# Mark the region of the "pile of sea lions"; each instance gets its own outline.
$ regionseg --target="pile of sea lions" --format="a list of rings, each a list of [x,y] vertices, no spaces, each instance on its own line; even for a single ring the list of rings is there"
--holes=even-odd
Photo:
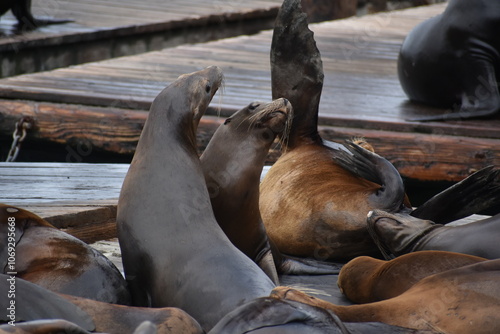
[[[500,171],[491,166],[479,171],[413,209],[405,193],[403,181],[397,170],[361,138],[344,144],[325,142],[317,132],[317,117],[323,77],[320,55],[298,0],[285,0],[276,21],[271,54],[273,102],[252,102],[224,121],[201,156],[197,153],[196,132],[200,120],[224,79],[221,68],[214,66],[181,76],[164,89],[154,100],[119,197],[117,221],[125,278],[108,259],[82,242],[57,229],[33,213],[8,205],[0,205],[1,228],[0,261],[4,269],[0,277],[0,315],[0,333],[234,333],[494,333],[500,329],[500,254],[495,244],[500,230],[498,215],[466,225],[445,225],[492,207],[500,198]],[[279,286],[285,275],[314,275],[349,299],[348,305],[337,305],[290,286]],[[260,183],[265,157],[277,138],[284,152]],[[15,267],[10,267],[14,248],[16,253]]]

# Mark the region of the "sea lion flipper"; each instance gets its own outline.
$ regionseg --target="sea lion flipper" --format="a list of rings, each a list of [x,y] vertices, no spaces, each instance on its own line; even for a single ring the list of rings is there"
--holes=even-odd
[[[497,79],[495,73],[495,69],[492,63],[487,60],[480,60],[469,57],[468,62],[467,75],[462,75],[461,85],[463,88],[461,95],[461,102],[458,110],[438,115],[425,116],[408,119],[408,121],[434,121],[459,120],[488,117],[497,113],[500,111],[500,94],[498,88]],[[470,78],[476,78],[475,82],[471,82]]]
[[[325,275],[338,274],[342,266],[341,264],[330,262],[319,261],[311,259],[303,258],[297,258],[286,255],[282,255],[283,259],[279,268],[278,269],[279,274],[294,275]]]
[[[412,216],[422,219],[428,219],[440,224],[445,224],[485,210],[497,205],[500,199],[500,170],[492,166],[488,166],[472,174],[463,180],[439,193],[411,212]]]
[[[66,320],[58,319],[47,319],[43,320],[36,320],[18,323],[16,323],[14,327],[8,324],[0,325],[0,333],[12,333],[11,330],[16,329],[15,333],[43,334],[51,333],[66,334],[90,334],[90,332],[73,323]]]
[[[320,138],[317,129],[318,111],[324,76],[321,57],[315,41],[313,32],[308,28],[307,15],[301,11],[301,0],[285,0],[277,16],[274,28],[270,54],[272,91],[273,100],[282,97],[290,101],[294,109],[294,118],[291,128],[287,147],[293,147],[304,141],[320,143]]]
[[[393,165],[387,160],[379,155],[351,142],[346,142],[344,145],[347,150],[339,149],[333,149],[334,153],[332,158],[337,164],[356,175],[369,181],[380,185],[381,187],[371,198],[373,203],[377,208],[392,212],[396,211],[401,208],[405,194],[403,181],[399,173]]]

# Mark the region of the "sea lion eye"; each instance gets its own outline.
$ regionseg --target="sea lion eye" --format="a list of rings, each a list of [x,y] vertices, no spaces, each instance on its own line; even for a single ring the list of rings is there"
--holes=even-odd
[[[224,125],[225,125],[231,122],[231,118],[227,118],[224,123]]]
[[[211,85],[209,84],[207,84],[205,88],[207,94],[211,92]]]
[[[259,106],[261,105],[258,103],[251,103],[249,107],[250,110],[254,110]]]

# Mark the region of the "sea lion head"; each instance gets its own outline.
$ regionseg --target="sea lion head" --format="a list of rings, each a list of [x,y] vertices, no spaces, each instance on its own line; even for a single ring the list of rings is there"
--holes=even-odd
[[[165,127],[170,127],[169,131],[176,134],[180,138],[188,137],[195,144],[196,136],[196,131],[200,120],[216,92],[223,82],[223,77],[222,70],[216,66],[211,66],[199,71],[182,75],[168,86],[156,97],[151,106],[147,122],[146,123],[143,132],[152,134],[157,133],[161,134]]]
[[[359,256],[345,264],[340,271],[337,284],[341,292],[350,300],[355,303],[365,303],[370,302],[372,297],[371,293],[373,288],[374,277],[381,266],[387,262],[368,256]]]
[[[373,210],[368,213],[367,219],[368,231],[379,248],[386,258],[390,259],[407,252],[409,248],[415,244],[419,239],[437,227],[443,226],[430,221],[421,219],[405,214],[397,213],[393,214],[378,210]]]
[[[230,117],[225,120],[224,127],[231,129],[237,129],[241,132],[250,128],[255,137],[269,145],[273,142],[277,135],[282,135],[281,137],[286,139],[290,128],[293,115],[293,110],[292,106],[288,100],[284,98],[280,98],[268,103],[260,102],[253,102],[244,108],[238,111]]]

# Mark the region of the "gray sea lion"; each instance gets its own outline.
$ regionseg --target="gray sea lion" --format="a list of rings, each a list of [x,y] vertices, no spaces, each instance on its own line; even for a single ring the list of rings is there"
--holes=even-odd
[[[500,96],[497,83],[500,77],[500,3],[496,0],[450,0],[446,9],[443,13],[421,23],[410,32],[402,44],[398,60],[398,74],[402,88],[411,100],[439,107],[458,109],[444,114],[417,117],[413,120],[427,121],[434,120],[449,120],[491,116],[500,110]]]
[[[323,81],[322,61],[311,31],[307,27],[306,15],[302,13],[299,0],[285,0],[277,17],[271,49],[272,91],[273,98],[285,97],[290,101],[294,109],[294,117],[287,144],[282,155],[270,169],[261,184],[260,209],[268,234],[282,253],[302,257],[311,257],[323,260],[348,260],[360,255],[378,254],[378,250],[369,236],[366,226],[366,213],[376,208],[384,208],[388,211],[400,211],[405,196],[402,180],[396,169],[384,158],[350,144],[346,148],[340,144],[323,141],[317,130],[318,110]],[[350,163],[342,164],[351,156],[364,168],[352,168]],[[365,169],[370,169],[371,179],[366,179]]]
[[[117,219],[119,240],[126,277],[135,305],[161,307],[169,306],[181,308],[193,316],[207,332],[225,315],[239,305],[259,297],[268,295],[274,284],[256,264],[233,245],[218,225],[212,210],[209,195],[196,149],[196,131],[199,121],[222,81],[222,73],[219,67],[212,66],[200,71],[181,76],[158,95],[152,105],[119,197]]]
[[[184,311],[174,308],[151,308],[135,307],[106,303],[84,298],[55,293],[35,284],[13,276],[0,274],[0,293],[7,298],[0,298],[0,307],[7,312],[0,313],[0,323],[4,323],[12,328],[23,327],[27,331],[34,333],[57,333],[74,330],[97,332],[113,334],[128,334],[136,333],[139,326],[146,321],[153,325],[157,334],[175,334],[179,333],[194,334],[200,334],[204,332],[197,322]],[[62,323],[52,321],[58,319],[67,321]],[[19,326],[23,322],[27,322],[26,326]],[[150,326],[144,326],[146,332]],[[41,323],[37,320],[47,320]]]
[[[474,256],[452,252],[438,251],[420,251],[403,255],[389,261],[382,260],[366,256],[361,256],[354,259],[345,264],[340,272],[338,280],[338,285],[343,294],[352,302],[360,304],[374,302],[395,297],[401,294],[410,288],[421,279],[434,274],[471,264],[486,261],[486,259]]]
[[[297,301],[332,311],[344,322],[381,322],[402,327],[433,331],[448,334],[467,334],[471,333],[484,334],[495,333],[500,326],[500,260],[489,260],[425,277],[408,290],[397,297],[373,303],[347,306],[338,306],[307,295],[302,292],[285,287],[279,287],[274,290],[272,295],[277,298]]]
[[[213,210],[218,223],[234,245],[253,260],[278,284],[277,274],[315,274],[338,273],[340,267],[329,264],[290,258],[283,256],[268,237],[260,215],[259,204],[259,187],[262,170],[270,147],[277,135],[287,131],[293,115],[291,104],[285,99],[278,99],[269,103],[255,102],[236,112],[221,125],[214,134],[200,158],[211,200]]]
[[[15,272],[16,276],[56,292],[117,304],[129,304],[131,300],[124,278],[114,264],[102,254],[78,239],[56,228],[49,223],[33,213],[23,209],[0,203],[0,265],[3,273]]]
[[[381,323],[343,323],[334,313],[324,309],[289,300],[273,298],[268,297],[266,298],[260,298],[241,306],[228,314],[208,334],[234,334],[253,333],[266,334],[285,333],[289,334],[316,333],[340,334],[361,333],[410,334],[432,334],[431,332],[415,330],[411,329],[393,326]]]

